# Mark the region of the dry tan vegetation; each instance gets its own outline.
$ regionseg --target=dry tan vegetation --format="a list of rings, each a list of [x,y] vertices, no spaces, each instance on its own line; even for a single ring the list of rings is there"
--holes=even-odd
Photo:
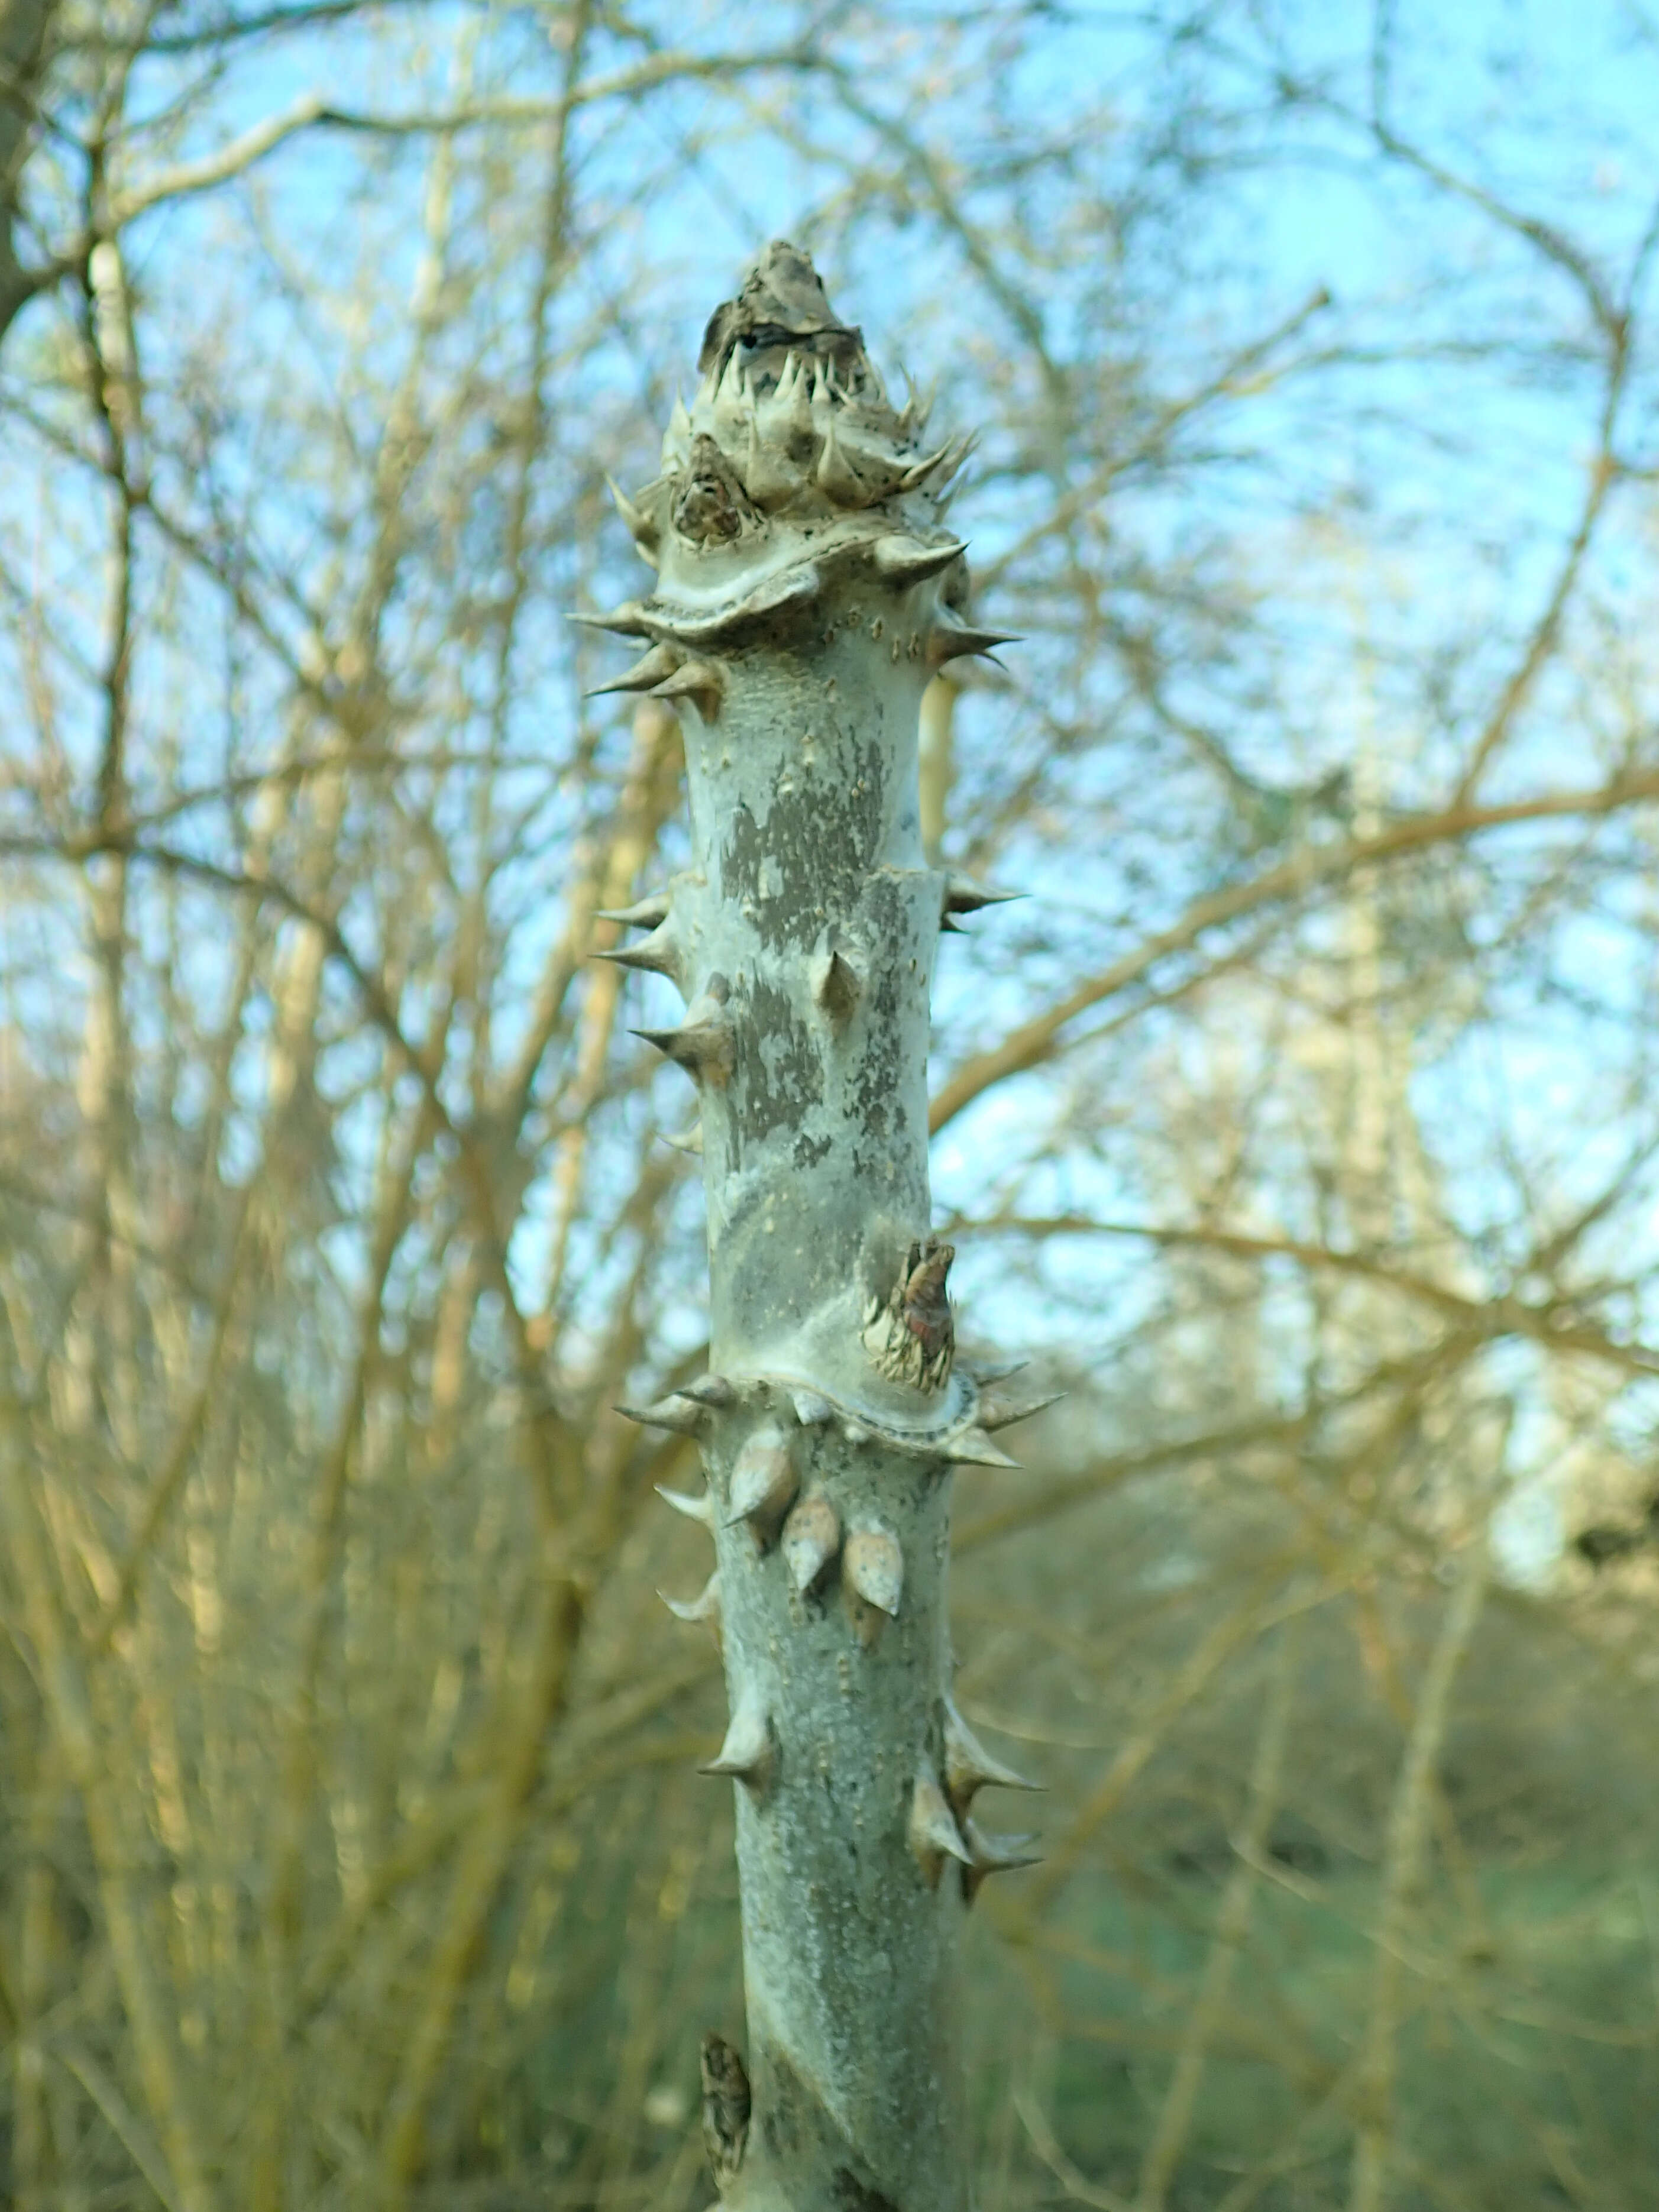
[[[611,1409],[699,1361],[702,1231],[679,1091],[629,1038],[659,988],[586,958],[682,846],[676,726],[579,696],[611,668],[559,615],[630,587],[603,476],[645,477],[706,304],[767,230],[797,228],[883,356],[941,379],[940,413],[985,434],[962,504],[984,615],[1030,639],[932,720],[928,801],[945,852],[1030,890],[942,964],[934,1127],[968,1334],[1030,1352],[1071,1395],[1024,1433],[1025,1474],[960,1480],[959,1698],[976,1729],[1044,1776],[1042,1867],[987,1888],[969,1940],[982,2202],[1224,2212],[1639,2212],[1659,2171],[1656,1462],[1656,722],[1652,149],[1620,138],[1627,76],[1659,59],[1638,10],[1599,19],[1571,86],[1533,17],[1514,55],[1447,60],[1386,10],[1163,7],[1109,23],[1024,5],[940,18],[778,6],[726,12],[0,1],[0,2194],[24,2212],[704,2203],[693,2098],[697,2031],[739,2016],[727,1799],[691,1770],[720,1734],[714,1649],[652,1595],[692,1595],[707,1559],[652,1495],[686,1470]],[[1626,1537],[1594,1568],[1569,1540],[1587,1525]]]

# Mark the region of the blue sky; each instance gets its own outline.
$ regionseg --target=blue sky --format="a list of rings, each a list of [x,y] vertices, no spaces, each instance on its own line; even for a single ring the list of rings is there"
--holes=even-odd
[[[1311,330],[1351,355],[1207,415],[1189,473],[1114,487],[1106,526],[1149,561],[1172,565],[1199,546],[1261,591],[1254,648],[1294,673],[1254,706],[1200,671],[1176,674],[1252,775],[1285,783],[1376,745],[1393,800],[1423,805],[1452,772],[1451,741],[1422,738],[1424,669],[1443,658],[1454,737],[1490,695],[1570,533],[1595,410],[1586,320],[1569,281],[1481,208],[1376,159],[1359,127],[1275,99],[1272,23],[1298,81],[1364,107],[1373,8],[1211,9],[1203,36],[1155,61],[1173,10],[1057,9],[1022,44],[1016,16],[902,8],[840,18],[844,52],[872,56],[856,128],[805,97],[780,131],[734,106],[724,93],[684,85],[649,112],[619,103],[585,110],[575,128],[589,201],[614,209],[572,286],[571,325],[648,238],[652,289],[611,346],[560,368],[555,403],[587,407],[624,482],[653,472],[649,416],[690,366],[703,316],[768,230],[810,236],[884,363],[944,378],[943,414],[974,409],[977,381],[1012,345],[933,228],[903,222],[896,191],[849,196],[846,173],[901,112],[894,58],[935,71],[940,104],[909,114],[946,179],[970,154],[1052,149],[1032,184],[1001,187],[1024,245],[1000,246],[1006,273],[1031,293],[1065,372],[1115,404],[1101,343],[1149,348],[1166,398],[1325,288],[1334,301]],[[1383,109],[1393,128],[1473,186],[1585,243],[1613,282],[1659,201],[1659,49],[1634,7],[1466,3],[1392,9],[1397,57]],[[372,422],[408,332],[354,366],[346,323],[305,319],[249,245],[261,225],[304,266],[411,280],[427,141],[392,155],[351,134],[310,132],[271,155],[246,184],[154,216],[134,236],[134,271],[166,304],[150,331],[161,359],[222,336],[246,362],[247,392],[306,392]],[[984,955],[947,950],[939,999],[942,1036],[1007,1025],[1103,946],[1168,918],[1212,861],[1169,842],[1112,744],[1068,770],[1082,822],[1122,811],[1122,852],[1145,865],[1146,890],[1132,896],[1091,837],[1016,836],[998,865],[1036,898],[975,925]],[[1480,1039],[1425,1042],[1414,1093],[1455,1172],[1472,1233],[1508,1201],[1490,1166],[1497,1105],[1467,1110],[1490,1087],[1523,1147],[1555,1165],[1562,1200],[1618,1148],[1619,1124],[1578,1131],[1595,1066],[1624,1051],[1625,1032],[1516,988]],[[376,80],[374,44],[334,27],[235,61],[180,153],[199,153],[314,88],[343,104],[404,111],[454,87],[461,12],[437,6],[391,19],[428,50],[393,88]],[[1063,642],[1039,634],[1010,656],[1013,689],[963,702],[963,841],[1064,669]],[[1030,379],[1007,386],[958,516],[985,560],[1019,536],[1036,495],[999,477],[999,463],[1040,426],[1041,393]],[[281,443],[226,447],[222,465],[258,507],[268,543],[320,541],[333,486],[298,477]],[[988,1153],[1018,1158],[1034,1126],[1031,1091],[1014,1088],[968,1115],[937,1150],[940,1205],[968,1203]],[[1531,787],[1586,775],[1581,687],[1558,678],[1493,783]],[[1613,632],[1632,638],[1651,601],[1652,506],[1625,499],[1593,580]],[[1636,915],[1585,915],[1557,944],[1558,978],[1632,1003]],[[581,550],[550,548],[521,724],[568,719],[570,649],[554,592]],[[551,93],[558,64],[535,15],[497,14],[476,60],[484,81],[520,99]],[[784,40],[801,11],[770,6],[677,11],[664,34],[702,51]],[[1122,1213],[1136,1193],[1115,1168],[1063,1154],[1037,1164],[1048,1191]],[[1129,206],[1139,228],[1115,261],[1109,236],[1068,228],[1068,185],[1080,176]],[[1001,1258],[964,1255],[963,1279],[1004,1333],[1048,1327],[1048,1315],[994,1304]],[[1120,1325],[1149,1277],[1133,1250],[1110,1245],[1091,1262]],[[518,872],[525,966],[558,919],[557,882],[541,890]],[[521,343],[522,275],[507,274],[489,295],[495,362]],[[1632,391],[1628,452],[1659,461],[1654,383],[1647,367]],[[1193,170],[1169,213],[1133,185],[1147,160]],[[650,114],[671,116],[693,152],[669,161]],[[605,553],[618,591],[638,583],[618,538]],[[551,793],[549,821],[574,822],[580,794]],[[275,690],[256,702],[268,744],[281,730]],[[1018,965],[990,957],[996,942],[1028,945]],[[159,105],[177,81],[158,68],[146,92]],[[1631,683],[1654,684],[1632,650]]]

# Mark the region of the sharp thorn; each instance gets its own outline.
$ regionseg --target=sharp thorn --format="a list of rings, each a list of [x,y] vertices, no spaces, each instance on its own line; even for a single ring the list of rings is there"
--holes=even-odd
[[[582,626],[629,638],[645,638],[651,635],[640,604],[629,601],[605,614],[595,614],[580,611],[568,611],[566,618]]]
[[[649,893],[634,904],[623,909],[596,909],[595,918],[624,926],[656,929],[667,921],[671,908],[671,899],[668,891]]]
[[[716,1000],[706,994],[687,1010],[686,1018],[678,1025],[669,1029],[635,1029],[631,1032],[657,1048],[697,1079],[723,1084],[730,1074],[734,1057],[734,1041],[732,1028]]]
[[[701,1157],[703,1152],[703,1135],[701,1120],[690,1131],[680,1133],[658,1132],[663,1141],[677,1151],[691,1156]]]
[[[665,476],[672,478],[684,472],[690,462],[692,438],[691,423],[682,398],[677,394],[675,406],[671,414],[660,451],[660,468]]]
[[[654,1486],[659,1496],[676,1511],[711,1528],[715,1524],[713,1495],[706,1489],[699,1497],[682,1492],[659,1485]]]
[[[985,1785],[1031,1791],[1043,1788],[994,1759],[975,1738],[948,1696],[945,1702],[945,1786],[953,1808],[959,1819],[965,1816],[977,1790]]]
[[[586,690],[584,696],[592,698],[608,695],[650,691],[672,675],[680,664],[681,656],[673,647],[659,642],[618,677]]]
[[[900,488],[903,492],[919,489],[951,456],[954,441],[949,441],[931,454],[923,456],[906,469],[900,479]],[[923,410],[917,428],[926,419],[927,407],[932,406],[930,398]]]
[[[704,1410],[693,1401],[676,1392],[646,1407],[635,1407],[618,1403],[613,1410],[625,1419],[642,1425],[656,1427],[680,1434],[696,1435],[704,1415]]]
[[[945,915],[971,914],[988,906],[1019,899],[1026,894],[982,884],[963,872],[953,870],[948,873],[943,903]]]
[[[981,1426],[975,1425],[948,1442],[943,1448],[945,1457],[952,1463],[975,1465],[1018,1470],[1020,1463],[1002,1451]]]
[[[879,576],[900,587],[913,586],[944,571],[967,550],[966,540],[950,540],[942,544],[932,544],[902,533],[876,538],[872,549],[872,560]]]
[[[921,457],[906,470],[899,485],[903,492],[920,489],[929,477],[942,471],[943,482],[934,488],[933,495],[936,501],[943,499],[945,486],[966,459],[976,442],[976,433],[969,433],[951,440],[931,454]]]
[[[792,349],[787,353],[775,397],[780,403],[787,399],[790,427],[796,431],[806,430],[811,425],[811,380],[807,360],[804,355]]]
[[[978,1411],[978,1425],[987,1432],[993,1432],[1027,1419],[1058,1401],[1067,1394],[1057,1390],[1015,1405],[993,1398],[981,1400]]]
[[[1031,1835],[991,1837],[985,1834],[970,1819],[963,1823],[970,1861],[963,1872],[963,1889],[965,1904],[971,1905],[985,1879],[996,1872],[1009,1871],[1041,1863],[1041,1855],[1027,1848],[1036,1839]]]
[[[953,495],[952,482],[976,447],[979,434],[975,430],[959,434],[947,445],[940,466],[940,481],[934,488],[933,495],[936,501],[942,501]]]
[[[666,923],[635,945],[592,951],[589,957],[628,969],[677,977],[680,965],[678,943]]]
[[[665,699],[691,697],[707,722],[716,719],[724,690],[724,680],[719,671],[708,663],[693,660],[677,667],[674,672],[650,688],[650,696]]]
[[[617,510],[636,544],[643,550],[654,550],[660,540],[659,528],[620,488],[615,480],[607,474],[605,481]]]
[[[762,1788],[769,1777],[776,1752],[768,1717],[757,1697],[745,1697],[732,1713],[724,1741],[715,1758],[699,1769],[705,1774],[732,1777],[756,1789]]]
[[[659,1589],[658,1595],[667,1608],[677,1619],[687,1623],[707,1621],[718,1632],[721,1619],[720,1576],[717,1569],[710,1577],[703,1589],[694,1601],[680,1601]]]
[[[902,417],[907,435],[920,438],[931,417],[938,398],[938,384],[936,380],[925,388],[917,387],[907,369],[906,374],[907,399]],[[948,449],[948,446],[940,449],[940,459]]]
[[[834,422],[832,417],[824,423],[818,457],[814,473],[817,484],[829,497],[840,502],[849,487],[856,490],[856,484],[851,479],[836,434]]]
[[[929,665],[936,669],[959,657],[974,655],[994,658],[994,650],[999,645],[1020,641],[1018,634],[1006,634],[974,628],[942,617],[934,623],[927,639],[927,655]]]
[[[964,1868],[964,1880],[972,1868],[972,1859],[942,1790],[933,1775],[925,1771],[918,1774],[913,1791],[907,1829],[908,1844],[930,1887],[936,1887],[946,1856],[956,1860]]]

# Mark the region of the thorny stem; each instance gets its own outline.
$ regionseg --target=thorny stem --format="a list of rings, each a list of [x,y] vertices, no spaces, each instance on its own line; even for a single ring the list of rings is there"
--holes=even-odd
[[[969,1807],[985,1784],[1019,1784],[975,1744],[951,1705],[945,1574],[952,1462],[1009,1463],[987,1432],[1022,1410],[992,1401],[954,1361],[945,1247],[930,1237],[926,1075],[930,979],[940,928],[994,896],[927,860],[918,801],[918,715],[925,687],[946,661],[1000,641],[971,626],[961,545],[941,527],[945,490],[967,441],[924,450],[916,409],[894,410],[856,332],[839,322],[807,258],[777,243],[708,326],[693,410],[676,407],[658,479],[620,507],[658,581],[652,595],[599,619],[642,648],[636,665],[605,689],[673,700],[684,711],[693,866],[614,919],[651,933],[614,959],[672,979],[687,1003],[678,1025],[641,1031],[697,1085],[711,1274],[710,1374],[638,1416],[698,1437],[708,1492],[680,1504],[711,1527],[718,1566],[704,1598],[683,1608],[721,1639],[732,1721],[713,1771],[735,1784],[750,2066],[719,2036],[704,2042],[704,2130],[721,2195],[745,2212],[965,2212],[969,2198],[956,1998],[957,1924],[982,1879],[1025,1855],[978,1829]]]

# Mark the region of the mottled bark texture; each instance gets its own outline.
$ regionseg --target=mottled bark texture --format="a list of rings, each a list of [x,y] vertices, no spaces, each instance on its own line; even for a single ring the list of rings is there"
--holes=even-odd
[[[712,1625],[722,1643],[732,1717],[713,1771],[735,1782],[751,2082],[732,2048],[711,2036],[702,2055],[710,2160],[726,2201],[749,2212],[962,2212],[969,2201],[955,1984],[958,1921],[982,1877],[1024,1855],[979,1830],[969,1808],[985,1783],[1018,1784],[977,1747],[951,1705],[946,1572],[952,1463],[1009,1464],[988,1431],[1017,1414],[956,1363],[945,1279],[951,1252],[930,1237],[926,1075],[931,974],[939,930],[994,895],[926,861],[918,805],[917,731],[923,689],[945,662],[1000,641],[969,623],[963,550],[940,520],[967,440],[923,448],[924,410],[892,407],[857,331],[839,323],[806,257],[778,242],[708,326],[693,409],[675,408],[657,480],[619,505],[658,583],[602,624],[640,641],[642,657],[608,690],[646,691],[684,704],[694,866],[619,918],[650,933],[616,958],[672,977],[687,1002],[677,1027],[641,1032],[689,1073],[698,1090],[713,1295],[709,1376],[640,1416],[697,1437],[707,1494],[670,1501],[708,1523],[718,1558],[709,1589],[679,1612]]]

